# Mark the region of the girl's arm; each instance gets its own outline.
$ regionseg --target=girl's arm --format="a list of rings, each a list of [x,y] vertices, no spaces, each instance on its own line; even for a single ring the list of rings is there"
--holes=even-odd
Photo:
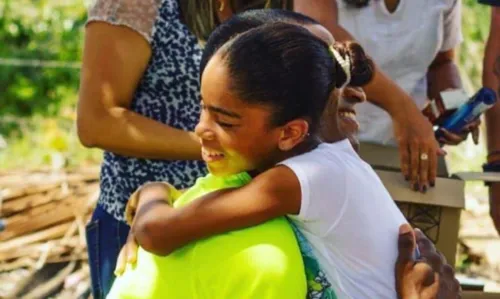
[[[158,255],[167,255],[179,248],[191,242],[214,235],[260,224],[274,218],[290,214],[299,214],[301,202],[301,189],[299,181],[292,170],[284,166],[278,166],[259,175],[249,184],[238,189],[223,190],[209,194],[181,208],[172,208],[164,201],[152,200],[140,205],[132,229],[138,243],[146,250]]]

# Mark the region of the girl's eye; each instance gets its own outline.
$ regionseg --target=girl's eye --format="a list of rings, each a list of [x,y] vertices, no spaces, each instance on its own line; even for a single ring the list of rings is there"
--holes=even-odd
[[[217,120],[217,124],[221,126],[222,127],[228,128],[232,128],[236,126],[232,124],[231,124],[218,121]]]

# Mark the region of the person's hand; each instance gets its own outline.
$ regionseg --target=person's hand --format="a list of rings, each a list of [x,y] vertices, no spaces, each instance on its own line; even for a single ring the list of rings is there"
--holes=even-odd
[[[422,260],[417,260],[414,256],[416,246],[415,239],[415,235],[412,229],[408,224],[405,224],[400,227],[398,242],[398,251],[399,251],[395,269],[396,277],[396,288],[399,299],[431,299],[436,298],[439,287],[439,277],[437,273],[435,273],[430,265]]]
[[[437,298],[442,299],[460,298],[461,294],[461,289],[459,281],[455,277],[455,272],[453,266],[449,265],[443,254],[437,251],[435,246],[425,235],[421,230],[415,229],[414,231],[416,239],[416,243],[420,253],[420,259],[426,262],[432,268],[435,273],[439,274],[439,289]]]
[[[446,263],[446,260],[442,254],[436,251],[435,247],[429,239],[417,228],[414,232],[408,224],[405,224],[400,227],[400,232],[398,242],[399,253],[396,265],[396,283],[399,299],[421,299],[436,298],[443,299],[460,298],[461,294],[460,283],[454,278],[454,271],[452,267]],[[418,246],[420,253],[420,257],[414,258],[415,246]]]
[[[132,227],[133,220],[139,208],[145,201],[163,199],[171,204],[172,204],[175,199],[178,195],[179,191],[176,190],[174,186],[164,182],[151,182],[143,185],[134,192],[130,197],[127,203],[125,211],[125,218],[127,223]]]
[[[496,229],[500,235],[500,182],[496,182],[491,184],[489,188],[490,210],[490,214],[491,216]]]
[[[434,186],[437,173],[437,156],[443,156],[447,153],[440,148],[433,131],[432,125],[422,113],[417,113],[411,112],[405,113],[404,111],[393,117],[394,129],[395,137],[398,143],[400,155],[402,173],[406,180],[410,182],[412,188],[416,191],[426,192],[429,186]]]
[[[477,119],[466,126],[460,133],[456,134],[449,131],[445,129],[439,129],[442,135],[438,140],[441,144],[446,145],[457,145],[461,143],[466,140],[470,132],[472,135],[473,141],[476,146],[479,142],[479,128],[481,123],[481,119]]]
[[[127,240],[126,244],[122,248],[118,256],[116,267],[114,272],[115,276],[119,276],[123,274],[126,268],[126,265],[129,264],[133,265],[137,262],[137,257],[138,245],[133,234],[132,230],[130,230]]]

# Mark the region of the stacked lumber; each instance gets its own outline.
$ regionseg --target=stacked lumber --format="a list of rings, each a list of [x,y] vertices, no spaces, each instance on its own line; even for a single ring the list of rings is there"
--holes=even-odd
[[[87,262],[85,234],[85,226],[97,201],[98,191],[98,171],[95,167],[76,171],[41,172],[0,174],[0,298],[44,298],[58,290],[68,298],[78,298],[82,292],[88,290],[89,282],[89,272]],[[45,277],[50,268],[58,270]]]

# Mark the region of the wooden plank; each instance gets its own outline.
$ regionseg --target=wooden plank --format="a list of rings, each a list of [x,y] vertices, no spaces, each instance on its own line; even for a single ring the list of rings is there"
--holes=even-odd
[[[60,184],[50,183],[52,184],[38,185],[31,185],[25,186],[18,188],[14,187],[10,187],[0,190],[0,199],[5,202],[9,200],[15,199],[19,197],[26,196],[38,193],[45,192],[58,187]]]
[[[3,188],[19,186],[20,182],[26,185],[41,185],[49,183],[54,183],[59,184],[63,182],[66,182],[71,184],[80,181],[84,182],[97,181],[99,180],[99,171],[66,172],[55,172],[48,171],[44,172],[18,173],[0,175],[0,188]]]
[[[0,177],[0,199],[6,201],[20,197],[34,194],[50,190],[50,189],[55,188],[63,184],[74,185],[79,185],[82,183],[98,182],[99,178],[99,174],[94,172],[89,172],[87,173],[81,173],[67,174],[63,173],[59,174],[49,173],[23,176],[9,177],[10,178]]]
[[[70,262],[70,263],[56,274],[56,275],[46,282],[38,286],[31,291],[27,294],[23,296],[23,298],[30,299],[46,298],[48,295],[64,283],[64,279],[74,270],[76,266],[76,262]]]
[[[409,188],[408,184],[399,172],[391,171],[376,170],[377,174],[393,199],[400,202],[423,204],[447,207],[462,209],[465,205],[464,185],[464,181],[445,178],[437,178],[435,187],[431,188],[425,193],[416,192]]]
[[[30,269],[28,275],[21,280],[17,282],[15,286],[5,297],[5,299],[10,299],[19,298],[19,294],[23,289],[29,285],[36,273],[36,270],[32,269]]]
[[[5,272],[10,271],[21,268],[30,268],[34,266],[36,262],[34,261],[36,260],[26,257],[22,257],[24,258],[17,259],[12,262],[6,263],[0,263],[0,272]]]
[[[48,264],[53,263],[57,263],[73,261],[87,261],[88,259],[87,252],[83,252],[79,253],[71,253],[70,255],[58,256],[50,257],[48,258],[46,263]]]
[[[77,215],[84,215],[90,212],[90,207],[86,207],[87,202],[87,198],[78,197],[80,198],[69,197],[60,201],[52,202],[34,208],[4,219],[5,230],[0,233],[0,241],[5,241],[25,234],[29,232],[37,231],[41,229],[73,219]]]
[[[65,235],[69,228],[73,225],[75,226],[75,232],[76,230],[76,225],[71,221],[64,223],[48,228],[44,230],[33,233],[9,240],[0,244],[0,253],[6,251],[16,249],[33,243],[38,242],[59,238]]]
[[[49,202],[63,199],[71,195],[69,192],[65,192],[58,188],[43,193],[35,194],[20,198],[15,200],[11,200],[3,204],[0,211],[0,215],[3,217],[9,216],[16,213],[45,204]]]
[[[67,240],[65,244],[60,244],[58,240],[49,242],[44,242],[36,243],[21,247],[15,250],[4,251],[0,252],[0,261],[9,261],[17,258],[26,257],[38,259],[42,253],[48,251],[47,258],[55,256],[59,256],[63,254],[71,252],[76,247],[80,244],[80,239],[76,236],[68,240]]]
[[[392,170],[400,173],[400,157],[398,148],[393,146],[387,145],[382,145],[371,143],[366,143],[364,142],[360,144],[359,156],[365,161],[369,164],[375,169],[386,170]],[[441,158],[442,159],[438,159],[437,177],[449,177],[445,160]]]

